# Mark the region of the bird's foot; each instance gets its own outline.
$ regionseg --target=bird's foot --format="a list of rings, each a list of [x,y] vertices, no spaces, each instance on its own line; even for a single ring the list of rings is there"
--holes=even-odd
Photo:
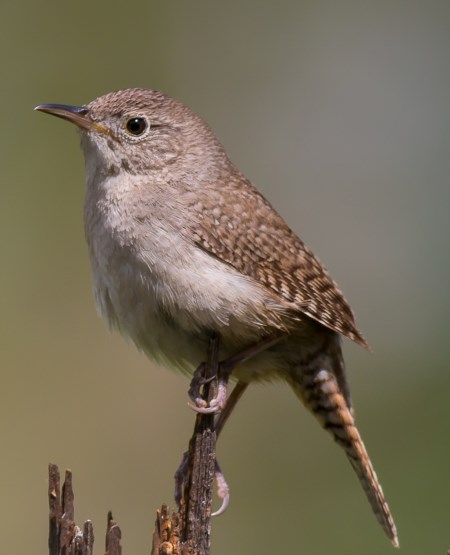
[[[210,383],[215,379],[216,379],[216,375],[209,376],[205,376],[205,372],[207,371],[207,366],[205,362],[202,362],[196,369],[193,375],[188,392],[190,399],[195,403],[195,407],[191,407],[195,410],[196,407],[207,407],[208,403],[201,395],[201,391],[203,386]]]
[[[218,498],[222,501],[221,505],[217,511],[213,512],[211,516],[218,516],[224,513],[228,506],[229,505],[230,497],[229,487],[216,459],[215,466],[215,477],[217,488],[217,494]]]
[[[224,513],[229,504],[230,498],[230,494],[228,485],[223,473],[217,461],[215,461],[215,477],[217,489],[216,491],[218,497],[221,501],[221,505],[218,510],[214,511],[210,516],[218,516]],[[183,488],[185,483],[188,478],[188,452],[185,452],[180,465],[175,474],[175,501],[179,510],[181,509],[181,504],[183,496]]]
[[[283,336],[270,336],[244,349],[238,353],[217,363],[217,376],[204,376],[208,366],[202,362],[195,371],[189,389],[189,396],[193,402],[193,405],[188,405],[195,411],[202,414],[211,414],[219,412],[223,410],[226,404],[228,395],[228,384],[229,378],[236,366],[242,363],[279,342]],[[201,387],[217,377],[218,382],[216,396],[208,402],[201,395]]]
[[[223,410],[226,404],[228,396],[228,376],[225,378],[219,378],[219,382],[217,388],[217,393],[215,397],[211,399],[208,404],[204,399],[203,400],[200,396],[192,398],[194,404],[189,406],[195,411],[202,414],[211,414],[219,412]]]
[[[188,394],[193,403],[190,407],[195,411],[202,414],[212,414],[222,411],[226,404],[228,395],[228,383],[232,368],[227,364],[228,360],[220,362],[216,359],[213,364],[201,363],[195,371],[191,382]],[[202,396],[202,389],[205,385],[209,384],[214,380],[218,380],[214,397],[207,401],[204,394]]]

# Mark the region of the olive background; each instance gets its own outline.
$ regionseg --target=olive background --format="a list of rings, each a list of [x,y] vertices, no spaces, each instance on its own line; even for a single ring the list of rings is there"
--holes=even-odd
[[[450,186],[450,3],[446,1],[226,1],[203,0],[145,2],[27,0],[2,4],[0,22],[1,90],[0,317],[0,522],[2,553],[47,553],[47,464],[51,461],[74,470],[76,520],[94,519],[97,553],[102,553],[106,512],[110,508],[122,527],[124,555],[149,553],[155,510],[163,502],[172,503],[173,476],[192,430],[194,415],[187,406],[187,378],[154,366],[116,334],[110,334],[95,312],[82,221],[84,167],[74,126],[31,110],[35,104],[46,102],[82,104],[110,90],[138,86],[161,89],[186,103],[209,122],[240,169],[254,182],[325,264],[354,307],[359,325],[374,349],[371,355],[346,340],[344,347],[358,423],[397,522],[402,552],[409,555],[444,554],[450,547],[449,406],[450,304]],[[234,553],[385,554],[394,552],[375,520],[345,456],[284,385],[253,386],[237,408],[219,444],[218,456],[233,492],[228,512],[213,522],[212,544],[215,555]]]

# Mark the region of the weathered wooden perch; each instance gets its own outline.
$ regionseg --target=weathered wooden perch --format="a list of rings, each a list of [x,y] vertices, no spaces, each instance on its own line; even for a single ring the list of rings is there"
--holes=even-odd
[[[70,470],[65,470],[65,478],[61,493],[59,468],[54,464],[49,464],[49,471],[49,555],[93,555],[94,536],[92,522],[89,520],[85,522],[82,529],[76,525],[74,518],[74,495],[72,485],[72,474]],[[109,555],[121,555],[121,547],[120,543],[121,535],[120,529],[109,511],[108,515],[105,545],[105,553]]]
[[[176,480],[179,481],[179,473],[183,474],[183,493],[180,505],[180,511],[170,516],[167,506],[163,505],[157,516],[153,540],[152,555],[180,554],[185,555],[209,555],[210,549],[211,513],[212,506],[213,486],[215,471],[216,433],[214,427],[214,414],[197,414],[194,428],[194,432],[189,444],[189,448],[183,459],[182,468],[178,469]],[[217,376],[218,365],[219,339],[215,337],[210,341],[204,375],[208,378]],[[202,397],[209,402],[215,395],[217,381],[206,381],[203,387]]]
[[[184,460],[185,464],[182,474],[182,497],[179,511],[170,514],[167,504],[163,504],[157,515],[152,545],[152,555],[210,555],[211,514],[215,465],[216,435],[214,428],[214,414],[197,414],[193,434]],[[74,495],[72,485],[72,472],[66,469],[64,482],[61,489],[59,469],[55,464],[49,464],[49,555],[93,555],[94,535],[91,520],[85,522],[82,529],[76,525],[74,518]],[[105,555],[122,555],[121,530],[109,511],[107,519],[107,525],[105,545]],[[205,371],[205,377],[217,376],[218,360],[218,338],[213,338],[210,343]],[[204,383],[202,397],[208,401],[216,395],[216,380]]]

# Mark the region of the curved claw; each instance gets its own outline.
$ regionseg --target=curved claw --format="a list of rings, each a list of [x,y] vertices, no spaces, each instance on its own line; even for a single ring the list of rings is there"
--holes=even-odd
[[[212,515],[210,516],[219,516],[223,514],[228,507],[229,504],[230,496],[228,492],[225,497],[222,499],[222,503],[219,509],[210,514]]]
[[[193,404],[188,403],[188,406],[193,410],[198,413],[205,414],[211,414],[216,413],[221,411],[223,409],[219,405],[205,406],[191,405]]]
[[[229,504],[230,498],[230,494],[228,485],[217,461],[216,462],[215,476],[217,484],[217,494],[220,499],[222,499],[222,503],[218,510],[212,513],[211,516],[218,516],[224,513],[227,508]]]

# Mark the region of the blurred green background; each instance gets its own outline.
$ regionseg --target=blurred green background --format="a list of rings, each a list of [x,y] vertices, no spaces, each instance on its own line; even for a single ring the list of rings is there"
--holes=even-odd
[[[0,516],[3,554],[47,553],[46,471],[49,460],[74,471],[76,520],[93,519],[97,538],[96,553],[102,553],[106,510],[112,509],[123,530],[124,555],[149,553],[155,508],[172,499],[172,477],[191,432],[194,417],[187,406],[187,379],[153,366],[117,335],[110,334],[95,313],[82,225],[84,169],[74,127],[31,110],[35,104],[45,102],[82,104],[110,90],[134,86],[159,88],[185,102],[209,122],[240,169],[252,179],[331,271],[356,310],[359,324],[375,351],[371,355],[346,342],[345,352],[359,424],[395,516],[404,554],[444,554],[450,546],[450,479],[449,475],[450,235],[450,5],[449,1],[230,1],[109,2],[26,1],[2,4],[1,27],[1,259]],[[219,459],[233,490],[229,512],[213,522],[213,553],[387,554],[394,552],[375,520],[345,457],[284,385],[251,387],[219,442]]]

